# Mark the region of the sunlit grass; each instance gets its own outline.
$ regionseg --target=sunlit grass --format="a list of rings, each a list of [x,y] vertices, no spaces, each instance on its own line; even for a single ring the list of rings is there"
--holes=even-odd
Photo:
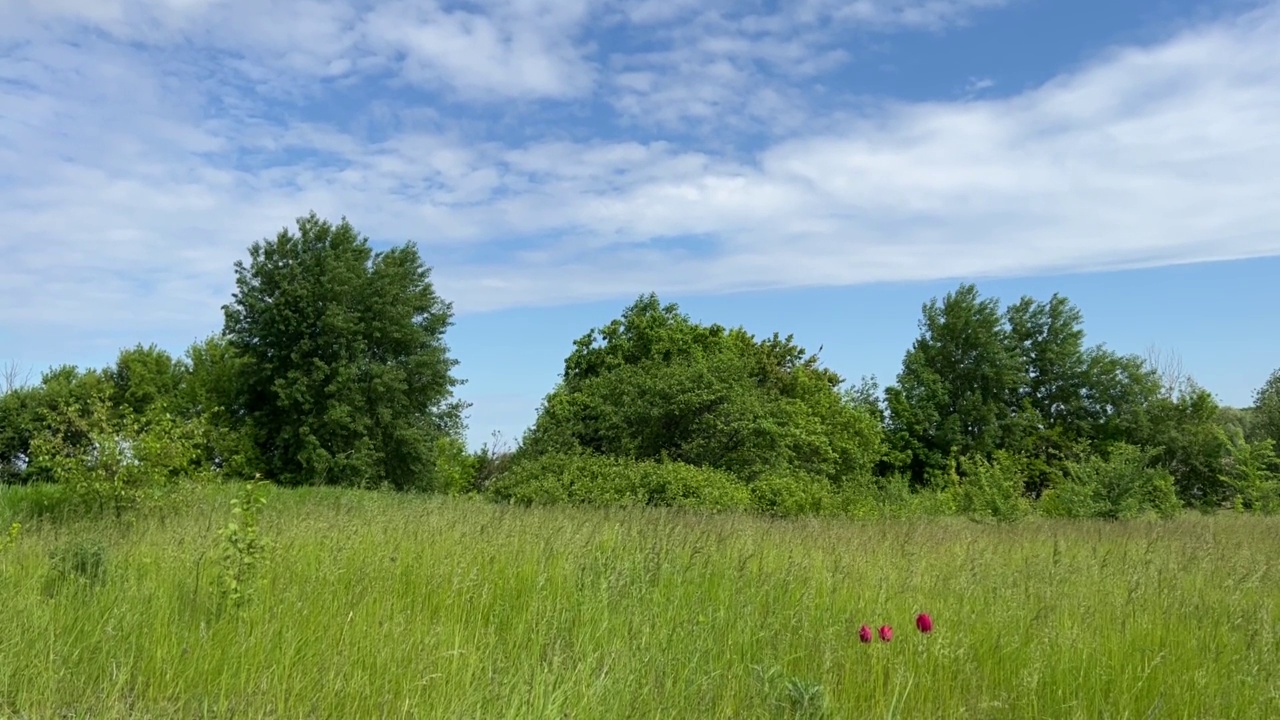
[[[136,522],[29,523],[0,561],[0,717],[178,717],[685,718],[828,717],[1280,718],[1280,520],[1230,515],[1129,523],[1036,521],[1012,526],[979,525],[962,520],[774,521],[738,515],[710,516],[653,510],[517,509],[476,502],[356,491],[271,491],[261,530],[272,545],[256,596],[238,612],[224,609],[215,594],[220,526],[228,522],[229,491],[208,492],[178,512],[153,514]],[[101,541],[106,570],[101,584],[50,581],[52,552]],[[862,624],[894,626],[893,642],[859,643],[856,630]],[[936,631],[924,637],[913,626],[919,611],[931,613]]]

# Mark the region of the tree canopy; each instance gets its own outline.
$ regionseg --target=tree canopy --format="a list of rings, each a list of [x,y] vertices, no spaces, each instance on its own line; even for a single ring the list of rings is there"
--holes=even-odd
[[[760,341],[743,329],[695,323],[674,304],[663,305],[654,293],[639,297],[618,319],[579,338],[565,362],[562,382],[545,400],[520,452],[525,456],[580,451],[638,460],[668,459],[695,466],[727,471],[748,484],[771,473],[797,472],[838,484],[867,481],[882,452],[879,422],[867,408],[848,400],[841,392],[842,378],[794,343],[792,337],[775,334]]]
[[[465,404],[453,395],[461,383],[444,337],[453,323],[453,306],[435,292],[428,267],[412,242],[378,251],[344,218],[334,224],[311,213],[272,237],[255,242],[234,269],[235,288],[218,331],[175,355],[153,344],[127,347],[105,368],[54,367],[31,385],[11,366],[0,375],[0,482],[92,486],[94,495],[127,502],[183,477],[266,478],[289,485],[324,484],[479,493],[514,502],[640,503],[721,509],[748,508],[780,515],[825,512],[852,514],[921,511],[1010,519],[1035,511],[1066,517],[1124,518],[1185,508],[1280,511],[1280,368],[1258,388],[1250,407],[1224,407],[1170,356],[1123,354],[1087,341],[1082,311],[1064,296],[1022,297],[1006,306],[968,282],[922,305],[918,329],[894,382],[882,392],[873,377],[852,385],[787,335],[754,336],[744,328],[700,323],[653,293],[640,295],[613,320],[580,336],[568,350],[561,376],[513,453],[486,446],[469,452],[462,437]],[[137,458],[148,457],[154,468],[140,469]]]
[[[461,432],[463,405],[452,396],[460,381],[451,374],[457,362],[449,356],[444,334],[452,322],[452,305],[438,296],[413,242],[376,252],[345,218],[335,225],[312,214],[297,220],[297,233],[283,228],[275,238],[256,242],[249,248],[249,262],[235,264],[236,292],[224,310],[226,343],[238,360],[235,410],[245,423],[266,474],[286,484],[337,484],[403,487],[432,482],[435,441]]]

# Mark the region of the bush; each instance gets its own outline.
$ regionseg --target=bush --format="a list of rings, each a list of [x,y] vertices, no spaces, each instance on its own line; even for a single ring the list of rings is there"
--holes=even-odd
[[[1231,428],[1228,434],[1230,442],[1225,478],[1232,494],[1234,504],[1242,511],[1246,510],[1270,514],[1280,511],[1280,459],[1276,456],[1274,440],[1269,439],[1253,442],[1246,441],[1242,431],[1237,428]]]
[[[456,436],[446,435],[436,439],[434,450],[434,471],[429,478],[415,478],[418,482],[410,484],[410,488],[449,494],[457,494],[472,488],[480,463],[480,458],[476,455],[468,452],[464,442]]]
[[[766,514],[781,517],[789,517],[830,512],[839,507],[830,481],[797,471],[786,471],[767,475],[751,484],[750,493],[754,508]]]
[[[622,506],[645,505],[713,509],[748,508],[751,504],[751,494],[729,474],[718,470],[699,468],[676,462],[639,461],[584,453],[550,453],[516,463],[490,483],[489,492],[495,498],[525,505],[575,504],[579,505]]]
[[[1150,466],[1151,453],[1132,445],[1121,443],[1112,446],[1106,458],[1096,456],[1068,464],[1062,481],[1047,492],[1041,502],[1041,509],[1047,515],[1058,517],[1093,517],[1119,520],[1135,518],[1148,514],[1169,518],[1182,508],[1176,492],[1173,476],[1165,468]]]
[[[483,444],[474,456],[474,473],[471,483],[471,489],[478,492],[485,492],[494,478],[500,475],[510,468],[515,458],[515,453],[505,441],[500,433],[496,431],[492,433],[490,442]]]
[[[1022,458],[1003,452],[997,452],[991,460],[976,456],[966,457],[961,462],[961,481],[956,495],[957,510],[973,519],[991,519],[1002,522],[1008,522],[1020,519],[1031,513],[1033,508],[1025,493],[1024,468]]]
[[[895,518],[948,516],[957,513],[957,491],[953,488],[940,490],[934,489],[912,490],[910,476],[904,473],[894,473],[876,479],[874,484],[841,486],[837,491],[836,502],[840,513],[850,517],[890,517]]]
[[[101,397],[95,400],[84,417],[83,432],[89,442],[82,444],[74,443],[62,434],[45,431],[32,440],[30,468],[59,486],[71,503],[79,509],[91,511],[113,510],[118,516],[129,509],[156,499],[183,478],[197,473],[202,435],[200,423],[179,421],[168,415],[158,415],[140,419],[129,417],[112,423],[110,405]]]
[[[787,337],[757,338],[742,329],[695,323],[674,304],[662,305],[653,293],[638,299],[618,319],[579,338],[565,361],[563,380],[545,399],[532,428],[526,433],[517,455],[522,459],[546,454],[584,452],[643,461],[676,460],[690,465],[730,472],[744,483],[753,483],[775,473],[802,473],[838,483],[871,475],[883,452],[882,432],[878,415],[856,392],[840,390],[844,380]]]

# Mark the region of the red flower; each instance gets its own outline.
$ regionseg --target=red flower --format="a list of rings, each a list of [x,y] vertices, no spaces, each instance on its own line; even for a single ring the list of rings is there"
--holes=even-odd
[[[860,629],[858,634],[862,643],[870,643],[872,640],[872,631],[867,625],[863,624]]]
[[[889,642],[892,638],[892,628],[887,625],[882,625],[879,629],[879,636],[882,641]]]
[[[933,628],[933,624],[931,618],[928,614],[922,613],[917,615],[916,620],[916,625],[919,631],[926,634],[932,632]]]

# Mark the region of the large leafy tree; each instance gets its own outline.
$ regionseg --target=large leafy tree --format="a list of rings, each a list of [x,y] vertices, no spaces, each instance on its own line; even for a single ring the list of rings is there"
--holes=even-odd
[[[1155,460],[1173,475],[1179,497],[1189,505],[1212,507],[1224,502],[1232,495],[1227,473],[1226,460],[1231,450],[1227,429],[1222,425],[1220,407],[1211,393],[1189,378],[1177,387],[1166,385],[1159,395],[1147,404],[1148,420],[1143,444],[1156,449]]]
[[[461,433],[463,404],[454,398],[453,389],[462,382],[451,374],[457,362],[449,356],[444,334],[452,322],[452,306],[435,293],[429,271],[412,242],[377,253],[345,218],[335,225],[312,213],[297,220],[297,233],[283,228],[275,238],[256,242],[249,248],[249,261],[235,264],[236,288],[232,302],[224,306],[226,342],[238,360],[237,416],[244,418],[265,471],[278,481],[290,484],[339,484],[363,486],[431,487],[435,449],[440,438]]]
[[[868,479],[881,453],[880,424],[872,411],[839,390],[843,380],[787,337],[773,336],[760,341],[742,329],[694,323],[673,304],[662,305],[655,294],[643,295],[614,321],[581,337],[566,360],[562,382],[545,400],[535,424],[526,435],[519,456],[528,457],[560,452],[587,452],[639,460],[668,458],[697,466],[727,470],[748,484],[772,472],[798,472],[839,484]]]
[[[933,484],[947,473],[955,461],[966,456],[990,458],[997,449],[1021,458],[1027,491],[1034,495],[1061,481],[1067,465],[1118,443],[1158,447],[1182,428],[1200,431],[1207,407],[1203,398],[1189,396],[1179,404],[1170,396],[1159,369],[1140,357],[1117,354],[1101,346],[1086,347],[1082,313],[1067,298],[1056,294],[1044,302],[1025,296],[1001,312],[997,298],[981,298],[975,286],[966,283],[940,301],[934,299],[923,307],[920,336],[906,355],[896,385],[886,389],[889,423],[899,462],[908,466],[916,483]],[[1172,450],[1157,453],[1187,488],[1203,486],[1210,464],[1203,453],[1195,461]]]
[[[1255,393],[1251,417],[1251,429],[1259,440],[1265,440],[1270,439],[1280,446],[1280,368],[1274,370],[1264,383]]]
[[[1006,448],[1026,457],[1026,489],[1036,496],[1061,479],[1064,463],[1082,456],[1089,423],[1086,391],[1090,384],[1089,354],[1084,345],[1083,317],[1079,309],[1062,296],[1055,293],[1048,301],[1039,302],[1026,295],[1005,310],[1010,351],[1018,360],[1018,384],[1011,399],[1011,408],[1015,421],[1006,436]]]
[[[1014,417],[1011,406],[1025,384],[1021,359],[1012,349],[1009,329],[1005,326],[998,299],[981,297],[975,285],[966,284],[947,294],[940,303],[935,297],[922,307],[920,334],[906,354],[896,384],[885,389],[890,432],[916,484],[938,484],[955,458],[967,455],[989,455],[1002,447]]]
[[[56,437],[69,448],[84,449],[92,443],[88,425],[94,406],[109,399],[112,387],[104,372],[95,370],[84,371],[72,365],[63,365],[44,372],[38,385],[16,388],[0,396],[0,482],[27,482],[50,479],[39,473],[30,472],[29,463],[31,459],[33,441],[40,436]]]
[[[141,416],[153,410],[178,412],[180,408],[182,388],[189,369],[180,358],[175,358],[154,344],[147,346],[139,345],[121,350],[115,364],[105,369],[103,373],[112,386],[110,401],[113,407],[119,411]]]
[[[1038,302],[1026,295],[1005,311],[1010,347],[1019,363],[1020,383],[1013,398],[1015,406],[1033,411],[1044,426],[1063,428],[1074,434],[1081,434],[1086,421],[1083,404],[1084,391],[1088,383],[1088,360],[1084,344],[1083,317],[1079,310],[1063,296],[1055,294],[1048,302]]]
[[[184,358],[188,371],[183,385],[179,404],[187,418],[203,423],[204,435],[201,447],[203,462],[229,474],[250,477],[259,464],[246,420],[245,409],[240,401],[243,396],[242,363],[224,336],[216,334],[194,343],[189,347]]]

